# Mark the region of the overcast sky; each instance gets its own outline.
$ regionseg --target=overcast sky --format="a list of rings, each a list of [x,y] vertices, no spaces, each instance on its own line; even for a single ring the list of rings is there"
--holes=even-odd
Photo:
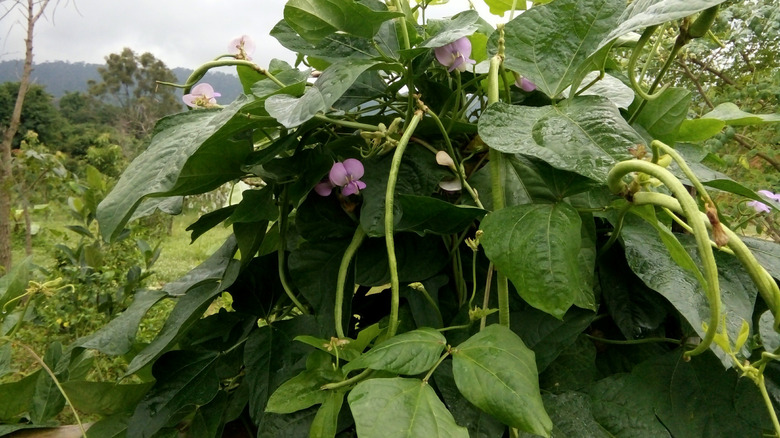
[[[58,7],[48,10],[46,16],[36,23],[34,41],[34,62],[57,61],[104,63],[104,57],[111,53],[118,53],[126,46],[138,53],[150,52],[171,68],[178,67],[194,68],[226,52],[229,41],[243,34],[251,36],[258,46],[252,59],[263,67],[273,58],[280,58],[292,62],[295,58],[269,35],[270,30],[283,16],[283,7],[287,0],[60,0]],[[0,61],[24,58],[24,18],[21,11],[14,11],[0,21]],[[428,7],[427,17],[449,16],[468,8],[469,0],[450,0],[448,4]],[[493,24],[505,20],[491,15],[482,0],[472,0],[481,16]],[[7,8],[11,1],[0,1],[0,16]]]

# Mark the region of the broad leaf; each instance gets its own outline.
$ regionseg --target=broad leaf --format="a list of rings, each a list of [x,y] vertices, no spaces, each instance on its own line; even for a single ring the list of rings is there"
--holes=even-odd
[[[389,371],[397,374],[414,375],[428,371],[438,360],[446,347],[447,342],[445,337],[437,330],[429,328],[422,328],[412,331],[397,335],[377,345],[344,367],[345,372],[357,369],[366,368]]]
[[[648,101],[636,121],[636,124],[641,125],[652,138],[671,145],[675,143],[681,123],[687,115],[691,100],[691,92],[685,89],[673,87],[666,90],[656,99]],[[630,112],[635,108],[631,107]]]
[[[304,38],[315,43],[337,32],[341,32],[365,38],[370,39],[378,32],[379,28],[384,21],[404,15],[400,13],[384,11],[375,11],[353,0],[289,0],[286,4],[284,10],[285,21]]]
[[[487,215],[480,225],[484,234],[481,241],[487,256],[495,265],[498,271],[507,276],[523,299],[531,305],[560,319],[574,302],[582,285],[578,258],[581,242],[581,220],[576,211],[569,204],[536,204],[512,206]]]
[[[591,385],[597,378],[601,377],[601,373],[596,364],[597,351],[593,341],[581,335],[574,344],[563,350],[553,363],[540,375],[540,385],[543,390],[558,393],[584,389]],[[555,417],[556,413],[548,407],[545,399],[545,405],[554,422],[558,427],[558,421]]]
[[[519,337],[507,328],[499,325],[491,325],[470,338],[453,350],[453,375],[458,388],[465,398],[479,408],[511,427],[543,436],[549,436],[553,425],[544,408],[539,391],[538,376],[533,352],[527,348]]]
[[[726,102],[718,106],[708,113],[702,116],[702,119],[712,119],[724,121],[727,125],[739,126],[750,125],[760,125],[766,123],[780,122],[780,114],[752,114],[744,111],[731,102]]]
[[[4,315],[13,309],[18,302],[18,299],[13,306],[7,304],[24,294],[27,288],[32,269],[32,256],[26,258],[21,262],[15,265],[7,274],[0,278],[0,308]],[[0,332],[0,335],[4,335],[5,333]]]
[[[74,345],[88,349],[94,349],[109,355],[121,355],[130,351],[135,341],[136,333],[142,319],[151,307],[165,296],[165,292],[157,290],[143,290],[134,294],[133,301],[125,311],[96,332],[83,338],[78,339]]]
[[[638,0],[629,4],[618,19],[618,23],[597,47],[602,47],[617,38],[631,32],[651,26],[656,25],[690,16],[698,12],[719,4],[725,0]]]
[[[721,132],[726,123],[720,120],[703,118],[699,118],[697,119],[687,119],[682,121],[678,133],[677,140],[681,142],[698,142],[706,140],[713,137]]]
[[[660,293],[677,309],[700,336],[705,336],[701,323],[709,321],[710,312],[705,293],[693,274],[679,267],[664,244],[658,239],[656,230],[629,214],[625,219],[622,234],[629,266],[646,285]],[[725,314],[726,328],[731,339],[737,339],[743,321],[752,321],[752,312],[758,291],[749,276],[737,259],[729,255],[716,252],[715,256],[718,268],[723,313]],[[692,236],[676,236],[695,262],[699,265],[699,259]],[[730,358],[722,357],[725,366],[731,366]],[[712,346],[717,355],[722,353],[718,347]]]
[[[314,44],[301,37],[286,21],[282,20],[276,24],[270,33],[284,47],[292,51],[330,62],[337,62],[349,58],[371,58],[378,54],[371,44],[370,40],[343,34],[332,34],[325,37]]]
[[[397,231],[413,231],[421,235],[428,233],[445,235],[459,233],[466,229],[473,221],[482,217],[487,212],[481,209],[467,206],[456,205],[434,198],[427,196],[401,195],[398,198],[403,214],[395,229]]]
[[[362,438],[406,438],[423,437],[468,438],[467,429],[458,425],[434,391],[428,384],[417,379],[395,378],[375,378],[359,383],[349,394],[348,399],[355,421],[358,436]]]
[[[305,409],[314,405],[323,403],[328,397],[329,392],[320,389],[325,384],[337,381],[339,374],[336,370],[318,369],[307,370],[290,379],[285,382],[275,390],[268,400],[266,407],[266,412],[282,414],[287,414],[299,411]]]
[[[152,386],[152,383],[130,384],[118,384],[107,382],[75,381],[69,381],[61,383],[74,407],[81,412],[88,414],[97,414],[103,416],[107,416],[123,412],[132,411],[135,406]]]
[[[776,279],[780,280],[780,244],[778,243],[763,239],[750,237],[742,237],[743,241],[748,247],[762,266]]]
[[[506,55],[505,65],[533,82],[542,92],[554,98],[571,85],[579,66],[597,50],[599,44],[607,33],[613,28],[625,4],[617,0],[557,0],[549,4],[533,7],[505,25]]]
[[[128,425],[127,438],[152,436],[163,427],[174,425],[189,413],[193,412],[198,405],[205,405],[213,399],[219,391],[219,380],[214,368],[219,354],[209,352],[203,353],[191,351],[171,351],[159,359],[153,367],[153,373],[157,381],[155,385],[138,405]]]
[[[556,168],[571,171],[603,183],[610,169],[618,162],[630,158],[629,148],[645,142],[624,120],[615,106],[606,98],[595,96],[581,96],[574,99],[564,101],[557,106],[534,107],[516,106],[498,103],[488,108],[479,120],[479,134],[486,143],[497,150],[508,153],[519,153],[535,157],[544,161]]]
[[[18,417],[29,411],[35,391],[36,383],[43,371],[39,370],[15,382],[0,384],[0,422],[13,422],[18,421]]]
[[[330,438],[334,437],[338,431],[338,419],[343,403],[345,393],[341,391],[332,390],[327,392],[327,396],[318,410],[316,415],[312,423],[309,435],[310,438]]]
[[[344,94],[363,72],[378,65],[380,61],[360,60],[352,60],[348,62],[335,63],[324,70],[313,86],[308,88],[302,97],[298,97],[282,94],[270,97],[265,101],[265,107],[269,114],[281,124],[288,128],[296,127],[307,121],[319,113],[329,111],[332,105]]]
[[[451,20],[443,20],[444,25],[437,30],[436,34],[424,42],[420,43],[418,47],[435,48],[441,47],[453,42],[463,37],[467,37],[473,34],[477,29],[476,23],[479,18],[478,12],[469,10],[459,14]]]

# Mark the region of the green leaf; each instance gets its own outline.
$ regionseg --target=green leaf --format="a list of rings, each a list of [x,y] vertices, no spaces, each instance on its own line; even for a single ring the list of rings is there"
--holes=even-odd
[[[507,276],[523,299],[531,305],[560,319],[573,303],[582,285],[578,256],[581,243],[581,220],[576,211],[568,203],[553,204],[536,204],[512,206],[488,214],[481,223],[481,228],[484,233],[481,242],[487,256],[495,265],[498,271]]]
[[[0,422],[13,422],[24,413],[29,411],[35,391],[37,381],[43,372],[42,370],[37,370],[31,374],[15,382],[0,384]]]
[[[348,400],[354,418],[358,436],[362,438],[394,438],[434,437],[468,438],[467,429],[458,425],[434,391],[428,384],[417,379],[395,378],[374,378],[360,383],[349,393]]]
[[[618,19],[618,24],[601,42],[598,47],[602,47],[620,36],[651,26],[684,18],[721,3],[725,0],[638,0],[629,4]]]
[[[761,316],[759,322],[759,332],[762,344],[765,350],[770,352],[774,351],[778,348],[780,348],[780,335],[774,328],[775,318],[771,311],[767,310]]]
[[[0,346],[0,379],[11,371],[11,363],[12,351],[10,342]]]
[[[296,97],[285,94],[279,94],[268,98],[265,103],[265,107],[269,114],[281,124],[288,128],[299,126],[321,112],[328,112],[333,104],[346,92],[363,72],[380,64],[380,61],[353,59],[347,62],[334,63],[324,70],[313,86],[308,88],[302,97]]]
[[[107,416],[132,410],[152,386],[152,383],[130,384],[118,384],[107,382],[75,381],[62,382],[63,387],[74,407],[83,413]]]
[[[595,421],[592,411],[592,403],[589,397],[585,394],[577,392],[567,392],[560,394],[544,394],[543,399],[546,408],[550,415],[554,425],[553,436],[558,437],[579,436],[595,438],[614,438],[599,423]]]
[[[534,350],[537,368],[540,372],[544,370],[565,350],[576,341],[579,335],[589,326],[596,316],[594,312],[576,308],[570,309],[561,321],[539,310],[530,307],[520,312],[511,312],[510,323],[512,331],[518,334],[528,348]]]
[[[265,326],[255,330],[248,336],[244,349],[244,362],[246,369],[246,376],[241,386],[247,385],[249,389],[249,414],[256,424],[264,423],[269,414],[265,413],[266,405],[271,394],[283,383],[305,369],[307,357],[312,350],[309,346],[293,341],[296,336],[306,334],[316,336],[322,336],[321,329],[317,327],[316,319],[312,316],[299,316],[292,319],[274,322],[271,326]]]
[[[16,299],[25,293],[32,270],[32,256],[29,256],[15,266],[0,279],[0,309],[4,315],[9,312],[18,304],[18,299],[13,306],[7,304],[11,301]],[[5,317],[0,317],[1,322]],[[0,333],[1,336],[5,333]]]
[[[363,368],[370,368],[376,370],[382,370],[405,375],[416,375],[427,371],[436,364],[447,345],[446,338],[437,330],[430,328],[421,328],[413,331],[397,335],[375,346],[344,367],[345,372]]]
[[[525,10],[524,4],[520,5],[522,4],[518,1],[514,0],[484,0],[484,3],[488,5],[491,14],[503,17],[505,12],[513,10],[512,9],[514,5],[515,10]],[[534,2],[534,4],[542,4],[547,2],[543,1],[541,2]]]
[[[338,419],[343,403],[345,392],[332,390],[327,392],[327,396],[318,410],[316,415],[312,423],[309,435],[310,438],[334,438],[338,430]]]
[[[446,176],[451,176],[450,172],[436,163],[434,155],[423,148],[409,148],[404,155],[399,170],[395,194],[396,198],[394,205],[394,220],[397,225],[402,219],[403,212],[397,198],[401,195],[429,196],[437,189],[439,181]],[[361,191],[363,195],[363,204],[361,208],[360,221],[362,227],[370,237],[384,237],[384,229],[385,199],[387,183],[393,154],[387,154],[381,158],[364,161],[365,174],[362,179],[367,185],[365,189]]]
[[[601,374],[596,365],[597,352],[593,342],[587,337],[580,335],[576,342],[564,350],[559,355],[540,376],[540,385],[543,390],[559,393],[568,391],[581,390],[591,385]],[[559,428],[559,418],[556,411],[549,408],[547,399],[545,397],[545,406],[555,425]]]
[[[506,430],[506,426],[490,415],[480,410],[463,397],[458,390],[452,374],[452,361],[443,361],[436,369],[433,375],[438,393],[440,393],[445,403],[452,415],[458,419],[458,423],[466,427],[471,438],[499,438],[503,437]]]
[[[780,114],[753,114],[743,111],[736,105],[730,102],[726,102],[719,105],[708,113],[702,116],[702,119],[713,119],[722,121],[729,125],[735,126],[754,125],[760,125],[766,123],[780,122]]]
[[[743,241],[748,247],[762,266],[766,269],[769,274],[776,279],[780,280],[780,244],[775,242],[769,241],[764,239],[749,237],[742,237]]]
[[[135,341],[136,333],[141,321],[150,308],[165,296],[165,292],[157,290],[141,290],[134,294],[133,301],[129,307],[117,317],[96,332],[92,334],[77,340],[73,345],[89,349],[94,349],[109,355],[121,355],[130,351]]]
[[[151,436],[164,427],[174,425],[188,414],[194,412],[197,406],[209,403],[219,393],[219,380],[215,371],[218,354],[211,352],[198,352],[186,351],[172,351],[165,354],[154,364],[153,373],[156,379],[155,385],[137,406],[128,426],[127,437],[130,438]]]
[[[235,241],[231,238],[209,259],[184,277],[189,286],[184,289],[186,294],[179,298],[157,337],[147,346],[135,356],[128,366],[126,376],[134,373],[153,361],[172,347],[183,334],[201,317],[212,301],[214,297],[231,285],[238,275],[239,263],[232,259],[232,255],[235,251]],[[199,272],[209,274],[213,272],[218,273],[215,277],[202,278],[192,272]]]
[[[545,411],[539,391],[538,376],[533,352],[527,348],[520,338],[507,328],[499,325],[491,325],[476,334],[452,351],[453,361],[453,375],[458,388],[466,399],[508,426],[539,435],[549,437],[553,424]]]
[[[223,183],[244,175],[241,166],[252,151],[251,139],[236,140],[243,132],[246,136],[250,130],[263,125],[274,126],[274,122],[261,122],[248,118],[245,114],[264,115],[263,106],[264,101],[249,97],[239,97],[235,102],[220,110],[197,110],[170,116],[159,122],[148,148],[132,162],[113,189],[99,205],[97,215],[103,237],[108,240],[113,240],[119,235],[135,209],[145,197],[183,195],[202,193],[215,188]]]
[[[41,372],[36,381],[35,389],[30,410],[30,418],[34,424],[40,424],[53,419],[65,407],[65,399],[51,376],[45,372]],[[68,376],[67,367],[64,371],[60,371],[62,364],[66,363],[70,355],[63,355],[62,346],[60,343],[55,341],[50,344],[43,358],[44,363],[53,371],[56,378],[60,381],[66,380]]]
[[[323,385],[337,381],[340,376],[338,372],[333,370],[313,369],[315,370],[306,370],[282,384],[280,387],[275,390],[268,400],[265,410],[270,413],[287,414],[299,411],[305,409],[314,405],[323,403],[327,398],[329,392],[321,389]]]
[[[222,436],[222,432],[224,427],[224,417],[228,401],[228,396],[226,392],[220,391],[214,399],[204,406],[200,406],[195,413],[188,430],[187,436],[194,438],[210,438]]]
[[[461,232],[471,225],[473,221],[482,217],[487,211],[478,208],[454,204],[427,196],[401,195],[398,198],[403,214],[394,231],[413,231],[421,235],[428,233],[447,235]]]
[[[574,78],[578,73],[578,67],[586,61],[598,48],[601,41],[614,26],[624,7],[624,2],[616,0],[557,0],[548,4],[534,7],[507,23],[505,27],[506,53],[505,66],[510,69],[531,80],[539,90],[554,98],[571,85]]]
[[[125,438],[126,434],[127,426],[130,416],[129,414],[120,414],[103,418],[91,425],[87,431],[87,438]]]
[[[706,140],[713,137],[721,132],[726,123],[720,120],[714,119],[700,118],[698,119],[691,119],[683,120],[678,131],[677,141],[682,142],[698,142]]]
[[[419,44],[418,47],[435,48],[441,47],[451,43],[463,37],[467,37],[473,34],[478,29],[476,23],[479,18],[479,14],[473,10],[468,10],[461,13],[449,20],[443,20],[439,21],[442,25],[431,38]],[[429,26],[433,25],[429,22]]]
[[[314,44],[301,37],[286,21],[282,20],[276,24],[270,33],[284,47],[294,52],[329,62],[335,62],[342,61],[347,58],[372,58],[378,54],[372,45],[370,40],[343,34],[330,34]]]
[[[673,87],[666,90],[657,98],[646,102],[645,106],[636,121],[636,124],[641,125],[652,138],[671,145],[675,143],[681,123],[687,115],[691,100],[691,92],[685,89]],[[634,107],[633,105],[629,112],[633,111]]]
[[[631,268],[645,284],[665,297],[682,315],[699,335],[704,336],[702,323],[709,321],[709,308],[704,291],[693,274],[679,267],[663,242],[659,241],[656,230],[631,214],[625,218],[622,234],[628,263]],[[726,321],[726,328],[730,339],[737,339],[743,320],[752,321],[752,311],[758,291],[739,261],[733,256],[716,252],[715,257],[718,269],[723,311]],[[700,265],[695,242],[690,235],[676,236],[696,264]],[[728,357],[722,356],[724,366],[730,366],[731,362]],[[720,349],[713,348],[716,354],[722,355]]]
[[[253,189],[242,192],[242,200],[237,204],[236,208],[228,219],[228,224],[243,223],[254,223],[264,221],[273,221],[277,219],[279,214],[279,210],[273,199],[273,186],[268,185],[259,190]]]
[[[284,17],[286,22],[305,39],[315,43],[338,31],[360,37],[370,39],[377,33],[381,25],[384,21],[404,15],[396,12],[375,11],[353,0],[289,0],[286,4],[284,10]]]
[[[595,96],[582,96],[565,101],[556,106],[535,107],[509,105],[501,103],[494,104],[487,109],[479,121],[479,134],[488,145],[502,152],[529,155],[544,161],[556,168],[574,172],[604,184],[609,171],[617,162],[631,158],[629,148],[645,142],[624,120],[615,106],[606,98]]]
[[[399,281],[404,282],[415,282],[425,280],[437,274],[448,262],[447,251],[440,236],[428,235],[421,237],[412,233],[397,233],[395,237],[395,251]],[[386,243],[384,239],[376,239],[372,238],[364,241],[358,251],[356,257],[355,270],[356,268],[355,281],[359,284],[366,286],[380,286],[390,283],[390,273],[388,265]]]

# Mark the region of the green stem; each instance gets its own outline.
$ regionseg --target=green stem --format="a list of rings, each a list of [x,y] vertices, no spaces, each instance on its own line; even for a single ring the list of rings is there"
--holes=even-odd
[[[363,131],[378,132],[383,130],[375,125],[366,124],[362,123],[345,120],[338,119],[334,119],[326,116],[322,114],[315,114],[313,118],[324,122],[341,126],[349,128],[358,129]]]
[[[374,371],[370,369],[365,369],[360,373],[350,378],[343,381],[331,383],[323,385],[320,389],[325,390],[329,390],[336,389],[348,386],[363,380],[371,374]]]
[[[772,277],[758,261],[750,250],[744,243],[739,236],[726,226],[721,224],[722,229],[728,238],[728,247],[743,265],[775,317],[775,328],[780,327],[780,294],[780,290]],[[671,196],[659,193],[640,192],[634,195],[634,201],[637,205],[648,204],[656,205],[678,213],[683,213],[683,209],[679,201]],[[699,222],[712,226],[705,213],[699,212]],[[690,216],[687,221],[692,222]]]
[[[766,388],[764,376],[762,372],[757,379],[756,383],[761,393],[774,427],[776,437],[780,437],[780,423],[774,408],[771,398],[768,393]]]
[[[288,198],[287,187],[285,186],[282,191],[280,202],[279,211],[280,216],[279,223],[279,230],[280,236],[278,254],[278,275],[282,286],[286,294],[297,308],[304,314],[309,314],[308,310],[296,297],[287,279],[286,272],[286,243],[287,221],[288,217],[287,214]]]
[[[394,336],[398,327],[398,311],[400,303],[400,288],[394,244],[394,203],[395,189],[399,171],[404,152],[414,131],[422,117],[422,111],[418,110],[414,114],[396,148],[392,159],[390,172],[388,177],[387,188],[385,198],[385,214],[384,219],[385,233],[385,237],[391,281],[391,306],[390,319],[388,329],[388,338]]]
[[[615,340],[602,338],[589,335],[585,334],[586,337],[592,340],[606,344],[623,345],[629,345],[661,342],[666,343],[673,343],[679,345],[683,342],[677,339],[667,338],[662,337],[654,338],[647,338],[631,340]]]
[[[484,310],[488,309],[489,305],[490,294],[492,277],[494,269],[494,266],[492,262],[490,262],[487,272],[485,288],[483,299],[483,304],[482,309]],[[480,331],[484,329],[486,325],[487,314],[485,313],[482,317],[480,321]]]
[[[633,159],[616,164],[609,173],[607,180],[608,186],[613,193],[622,194],[627,193],[627,185],[621,180],[624,176],[632,172],[641,172],[653,176],[662,182],[674,195],[678,200],[687,219],[694,231],[698,252],[701,258],[704,269],[705,283],[701,285],[705,289],[710,308],[710,320],[708,328],[702,343],[692,350],[686,352],[686,357],[700,354],[708,349],[716,334],[720,320],[721,306],[721,301],[717,268],[705,222],[701,220],[700,211],[695,201],[677,178],[663,167],[646,161]]]
[[[640,97],[646,101],[653,100],[657,98],[668,88],[668,84],[656,93],[650,94],[643,91],[640,83],[639,83],[635,74],[636,65],[638,58],[647,42],[656,30],[659,25],[655,25],[646,28],[636,45],[629,60],[628,69],[630,82],[635,91]],[[644,74],[645,69],[643,69]]]
[[[82,434],[82,437],[86,438],[86,431],[76,410],[67,394],[54,373],[46,364],[44,360],[40,356],[36,354],[34,350],[25,344],[15,341],[11,341],[12,344],[21,346],[23,348],[33,357],[51,378],[60,392],[64,397],[74,416]]]
[[[673,148],[658,140],[653,140],[651,144],[654,160],[658,155],[658,150],[660,150],[672,157],[688,179],[696,189],[697,193],[704,201],[705,205],[715,205],[704,186],[703,185],[681,155]]]
[[[349,265],[357,250],[366,236],[365,232],[359,224],[351,241],[344,254],[339,268],[336,289],[336,294],[334,302],[334,315],[336,331],[338,338],[345,338],[345,334],[342,325],[343,313],[344,289]]]
[[[192,72],[184,84],[178,84],[158,81],[159,84],[171,86],[184,89],[185,94],[190,92],[192,86],[196,84],[210,69],[218,67],[231,66],[245,66],[250,68],[267,77],[280,87],[284,87],[287,86],[269,72],[251,61],[234,59],[229,59],[227,60],[216,60],[205,63]]]
[[[490,147],[489,154],[491,170],[491,183],[493,206],[493,211],[497,211],[505,207],[505,199],[503,181],[503,153]],[[509,303],[508,280],[506,276],[497,270],[497,277],[496,281],[498,298],[499,312],[499,323],[504,326],[509,327]],[[488,83],[488,105],[498,102],[499,98],[499,70],[502,60],[501,55],[497,55],[490,59],[490,65]],[[503,39],[503,32],[500,38]]]
[[[684,41],[678,38],[675,43],[668,58],[662,67],[653,83],[648,90],[648,94],[652,94],[659,84],[661,80],[674,61],[681,48],[685,45]],[[631,124],[636,120],[641,112],[649,101],[644,98],[635,111],[629,119],[628,123]]]
[[[450,351],[446,351],[435,364],[429,371],[423,379],[423,383],[427,383],[433,373],[444,360],[450,355]]]

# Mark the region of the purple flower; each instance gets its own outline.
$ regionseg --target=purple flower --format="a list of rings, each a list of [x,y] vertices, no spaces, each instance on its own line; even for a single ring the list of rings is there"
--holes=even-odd
[[[207,83],[200,83],[191,89],[191,93],[183,95],[182,98],[183,102],[187,105],[194,108],[199,107],[206,108],[218,106],[215,98],[221,96],[221,94],[214,91],[213,87]]]
[[[470,41],[467,37],[463,37],[455,41],[444,46],[434,49],[435,55],[438,61],[447,68],[450,72],[456,69],[461,72],[466,70],[466,64],[475,64],[475,61],[469,58],[472,49]]]
[[[251,56],[255,50],[255,43],[250,37],[246,35],[241,35],[243,36],[234,39],[229,43],[228,48],[228,53],[235,55],[237,59],[251,60]]]
[[[322,196],[329,196],[335,187],[342,187],[341,194],[347,196],[357,194],[367,185],[359,179],[364,175],[364,168],[362,164],[359,160],[350,158],[343,161],[334,163],[329,174],[329,180],[321,182],[315,186],[315,191]]]
[[[515,82],[515,85],[523,90],[527,92],[531,92],[535,90],[537,88],[535,84],[529,80],[524,77],[522,77],[518,76]]]
[[[771,211],[770,207],[766,204],[762,202],[754,200],[746,203],[751,207],[758,213],[770,213]],[[780,203],[780,193],[773,193],[767,190],[761,190],[757,192],[757,193],[773,201]]]

